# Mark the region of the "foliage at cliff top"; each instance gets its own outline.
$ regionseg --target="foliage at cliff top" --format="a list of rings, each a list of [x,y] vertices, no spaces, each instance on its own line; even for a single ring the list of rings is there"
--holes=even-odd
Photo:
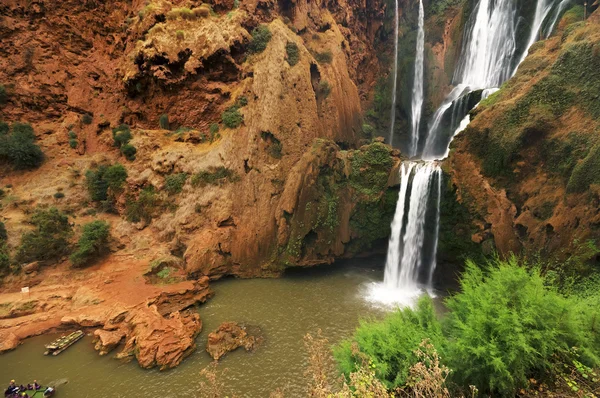
[[[389,388],[406,387],[409,371],[417,361],[414,353],[423,339],[428,337],[440,354],[442,363],[451,369],[449,381],[452,390],[467,391],[469,385],[475,385],[482,393],[497,396],[514,396],[517,390],[528,387],[531,379],[547,382],[561,382],[564,373],[590,373],[592,368],[600,365],[600,332],[597,327],[600,314],[600,279],[586,289],[579,289],[578,295],[566,296],[560,293],[535,269],[527,270],[514,257],[506,262],[498,260],[486,264],[483,269],[469,261],[461,278],[461,292],[445,300],[449,312],[441,321],[437,319],[430,298],[422,298],[414,309],[398,310],[382,321],[362,322],[352,338],[337,347],[335,354],[342,372],[347,375],[359,366],[359,353],[366,355],[374,366],[376,376]],[[352,344],[358,345],[358,351],[352,349]]]

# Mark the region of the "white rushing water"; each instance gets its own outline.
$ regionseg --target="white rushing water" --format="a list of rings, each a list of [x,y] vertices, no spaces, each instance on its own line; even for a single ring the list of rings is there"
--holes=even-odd
[[[424,58],[424,9],[422,0],[419,0],[418,30],[417,35],[417,39],[415,59],[413,88],[412,90],[411,117],[412,127],[410,140],[408,148],[408,153],[409,157],[415,156],[418,146],[420,125],[423,101],[423,80]]]
[[[393,74],[392,97],[392,102],[390,120],[390,128],[389,143],[391,147],[393,144],[393,139],[395,123],[396,111],[396,100],[397,80],[398,58],[398,39],[399,19],[398,4],[398,0],[395,0],[394,29],[394,61]]]
[[[436,266],[437,242],[439,233],[442,172],[437,162],[448,156],[450,143],[456,134],[465,129],[470,121],[468,112],[482,99],[494,92],[516,72],[516,68],[526,56],[529,48],[542,34],[542,27],[551,10],[555,9],[554,17],[548,28],[549,33],[569,0],[564,0],[554,8],[559,0],[536,0],[536,6],[523,52],[519,54],[517,50],[517,32],[524,19],[518,13],[518,2],[513,0],[479,0],[466,25],[460,57],[453,78],[455,86],[431,118],[419,162],[405,162],[400,169],[401,186],[388,249],[384,283],[372,286],[370,298],[376,301],[391,304],[411,305],[424,290],[431,292],[433,275]],[[412,111],[413,124],[409,146],[411,155],[418,155],[418,132],[415,145],[413,139],[421,118],[415,116],[422,106],[422,78],[417,82],[419,70],[423,61],[419,57],[419,40],[417,40],[417,54],[415,64],[415,82],[413,86]],[[419,13],[421,18],[422,5],[420,1]],[[429,199],[434,191],[437,197]],[[432,231],[431,236],[426,236],[427,231]],[[397,55],[397,36],[395,42]],[[428,208],[433,203],[434,208]]]
[[[571,0],[562,0],[559,4],[555,11],[554,15],[548,28],[545,37],[546,38],[550,37],[559,18],[562,14],[562,13],[571,2]]]

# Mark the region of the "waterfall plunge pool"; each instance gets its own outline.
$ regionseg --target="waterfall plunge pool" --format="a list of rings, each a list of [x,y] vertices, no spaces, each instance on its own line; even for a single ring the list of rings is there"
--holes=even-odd
[[[45,335],[29,339],[15,350],[0,356],[0,372],[6,384],[11,378],[20,383],[30,382],[34,379],[45,382],[66,378],[69,382],[58,390],[57,397],[120,397],[137,396],[160,397],[190,397],[198,395],[199,374],[212,360],[205,351],[207,335],[225,321],[234,321],[260,327],[266,341],[252,354],[240,349],[228,354],[220,360],[218,369],[227,392],[238,397],[268,397],[270,392],[284,387],[286,397],[303,397],[306,384],[304,375],[306,352],[304,348],[303,336],[321,329],[324,337],[334,344],[351,335],[361,319],[380,318],[393,307],[383,307],[369,301],[369,288],[383,280],[385,257],[374,257],[363,259],[355,259],[308,269],[291,269],[284,277],[277,279],[226,279],[212,283],[216,296],[198,308],[203,322],[203,329],[197,340],[197,350],[177,368],[161,372],[155,369],[148,370],[140,369],[136,362],[124,363],[112,358],[119,348],[102,358],[93,349],[90,336],[85,338],[57,357],[43,356],[44,346],[58,335]]]

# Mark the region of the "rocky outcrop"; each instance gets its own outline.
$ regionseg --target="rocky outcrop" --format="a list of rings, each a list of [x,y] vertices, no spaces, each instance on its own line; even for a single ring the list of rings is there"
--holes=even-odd
[[[206,350],[214,360],[218,360],[227,353],[242,347],[247,351],[253,351],[262,342],[262,337],[258,336],[249,335],[245,327],[234,322],[223,322],[216,331],[212,332],[208,335]]]
[[[600,89],[600,31],[597,17],[592,16],[587,22],[565,26],[561,22],[559,33],[534,45],[515,77],[473,111],[471,124],[453,143],[448,165],[459,199],[468,209],[473,218],[473,241],[491,246],[504,256],[514,253],[539,253],[564,259],[568,257],[597,261],[596,252],[587,242],[599,241],[600,210],[600,173],[600,112],[598,106],[598,93]]]
[[[100,355],[106,355],[118,346],[126,335],[121,330],[112,331],[100,329],[94,330],[94,349],[99,352]]]

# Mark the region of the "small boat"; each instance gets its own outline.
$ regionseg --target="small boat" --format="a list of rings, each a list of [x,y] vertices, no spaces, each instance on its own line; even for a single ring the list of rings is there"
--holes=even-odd
[[[50,354],[55,356],[59,354],[65,350],[79,340],[84,337],[84,333],[80,330],[77,331],[65,336],[63,336],[47,345],[44,347],[48,350],[43,355],[50,355]]]
[[[27,390],[20,392],[20,391],[12,393],[8,389],[5,393],[5,398],[10,398],[14,397],[17,398],[24,397],[24,392],[26,397],[39,398],[50,397],[55,394],[55,389],[52,387],[41,386],[38,390]]]

